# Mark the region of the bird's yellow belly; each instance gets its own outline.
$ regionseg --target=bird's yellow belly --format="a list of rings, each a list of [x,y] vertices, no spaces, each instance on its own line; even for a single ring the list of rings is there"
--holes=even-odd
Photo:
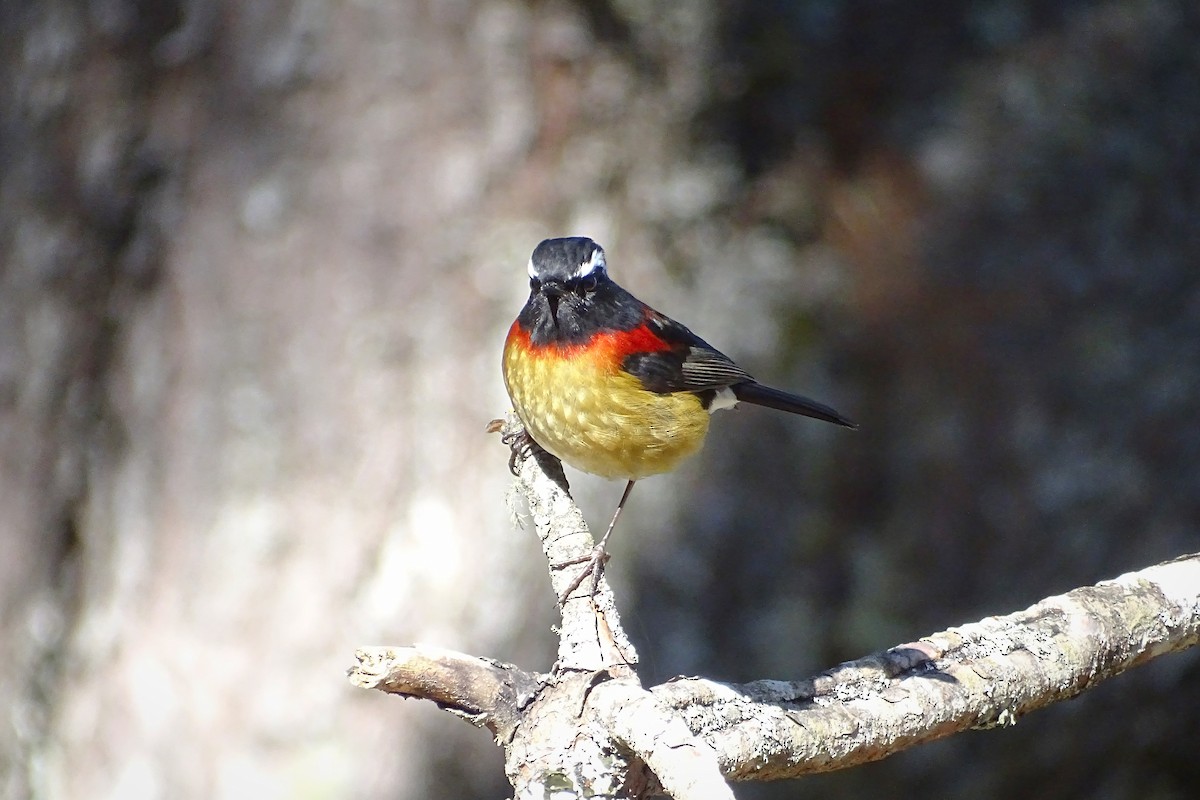
[[[510,346],[504,356],[504,379],[515,408],[530,435],[540,446],[577,469],[609,478],[634,480],[671,470],[701,447],[708,429],[709,415],[696,395],[687,392],[658,394],[643,389],[637,379],[616,369],[606,368],[584,351],[567,360],[556,354],[543,355]]]

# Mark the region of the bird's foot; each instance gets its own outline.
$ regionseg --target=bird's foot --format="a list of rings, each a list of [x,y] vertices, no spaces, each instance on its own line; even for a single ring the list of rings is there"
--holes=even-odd
[[[518,468],[518,463],[531,455],[537,445],[523,428],[518,432],[510,432],[502,434],[501,441],[510,448],[510,453],[508,464],[511,473],[517,476]]]
[[[501,433],[501,442],[510,448],[508,464],[510,472],[515,476],[518,470],[518,463],[532,454],[538,446],[523,427],[512,428],[504,419],[492,419],[485,428],[488,433]]]
[[[587,597],[591,598],[595,596],[604,567],[611,557],[602,544],[596,544],[589,555],[555,565],[556,570],[572,566],[586,563],[586,566],[558,596],[558,603],[561,607],[566,603],[572,593],[581,586],[585,579],[591,577],[591,587]]]
[[[569,493],[570,489],[560,459],[541,447],[527,432],[512,414],[509,419],[494,419],[485,427],[488,433],[501,433],[501,442],[510,448],[508,463],[511,474],[517,476],[520,462],[530,457],[534,459],[542,470],[564,491]]]

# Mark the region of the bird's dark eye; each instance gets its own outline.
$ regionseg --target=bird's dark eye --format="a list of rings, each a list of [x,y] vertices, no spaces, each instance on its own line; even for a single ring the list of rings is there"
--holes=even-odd
[[[530,279],[530,288],[532,292],[536,293],[541,290],[541,281],[535,277]]]
[[[598,284],[598,279],[596,275],[592,274],[580,279],[577,283],[577,292],[581,297],[595,290]]]

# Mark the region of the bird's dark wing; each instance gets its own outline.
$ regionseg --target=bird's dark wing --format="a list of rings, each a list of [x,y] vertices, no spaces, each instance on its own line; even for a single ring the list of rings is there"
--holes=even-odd
[[[662,344],[662,348],[630,353],[623,360],[622,369],[636,377],[647,390],[659,393],[687,391],[699,393],[716,390],[753,379],[730,359],[697,336],[684,326],[657,312],[649,311],[644,327]]]
[[[832,408],[814,400],[759,384],[733,361],[694,334],[684,326],[647,308],[644,324],[636,329],[641,335],[635,338],[641,345],[623,358],[622,368],[637,378],[647,390],[658,393],[692,392],[700,396],[705,408],[713,401],[718,390],[730,387],[737,400],[814,418],[855,429],[856,424]]]

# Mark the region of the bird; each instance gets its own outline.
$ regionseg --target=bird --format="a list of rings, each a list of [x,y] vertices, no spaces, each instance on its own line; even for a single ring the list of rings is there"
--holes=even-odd
[[[506,335],[501,369],[507,393],[530,441],[574,468],[609,479],[623,479],[627,483],[608,527],[590,556],[570,563],[589,564],[558,598],[561,605],[590,573],[593,595],[608,555],[605,548],[636,481],[670,471],[702,448],[712,412],[745,403],[801,415],[852,429],[857,424],[828,405],[759,383],[732,360],[682,324],[642,302],[609,278],[605,250],[590,238],[577,236],[542,240],[533,251],[528,264],[530,295]]]

